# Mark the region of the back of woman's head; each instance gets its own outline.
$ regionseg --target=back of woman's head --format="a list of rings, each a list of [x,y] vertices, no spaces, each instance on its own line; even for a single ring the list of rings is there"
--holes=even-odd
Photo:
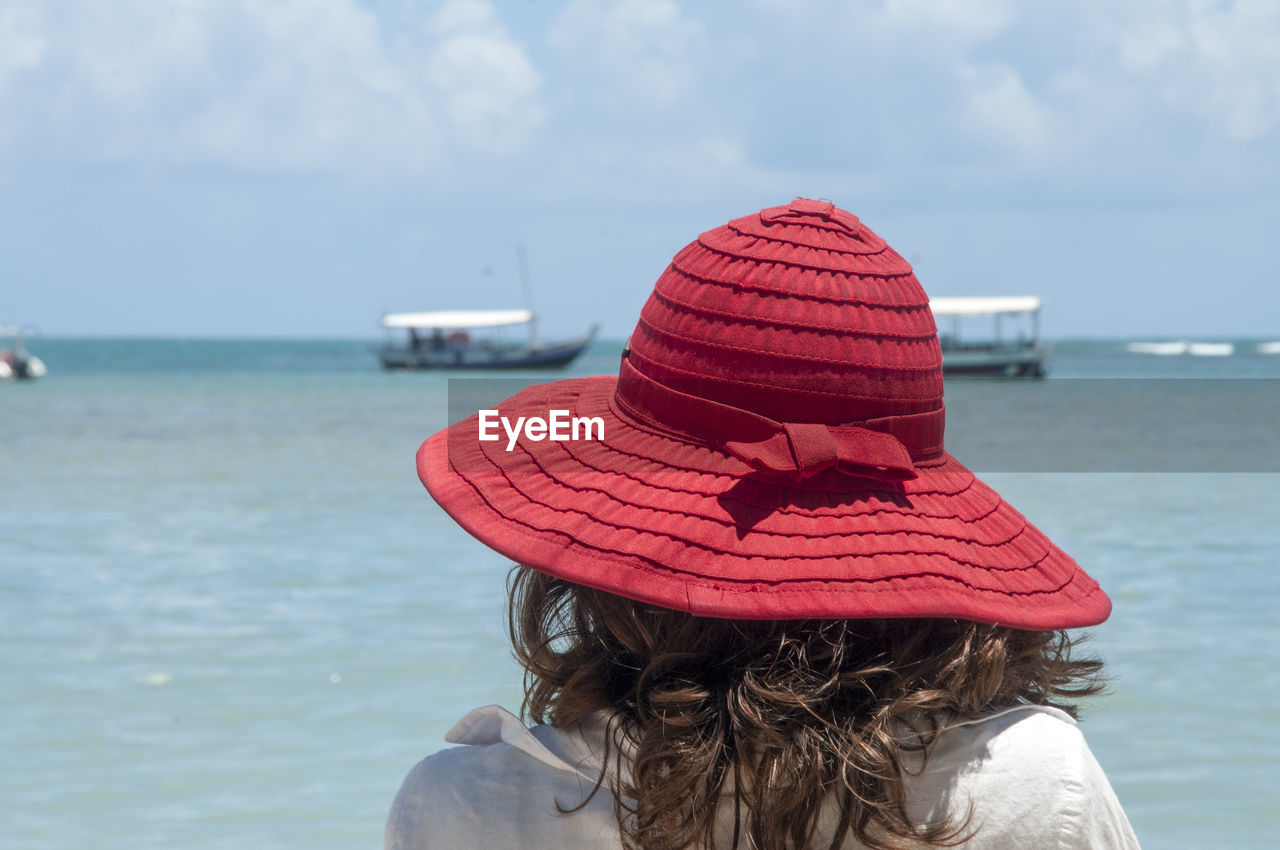
[[[1097,692],[1101,662],[1070,658],[1073,641],[1063,632],[1037,632],[951,619],[813,620],[738,620],[695,617],[578,585],[518,566],[510,579],[510,627],[516,655],[526,671],[524,709],[532,720],[569,728],[596,711],[609,714],[614,765],[612,790],[624,844],[649,850],[715,846],[718,830],[731,823],[729,845],[774,848],[810,848],[820,831],[835,848],[851,834],[870,847],[953,843],[967,833],[967,823],[912,824],[906,811],[906,774],[920,768],[944,723],[1019,704],[1055,705],[1075,714],[1065,700]]]

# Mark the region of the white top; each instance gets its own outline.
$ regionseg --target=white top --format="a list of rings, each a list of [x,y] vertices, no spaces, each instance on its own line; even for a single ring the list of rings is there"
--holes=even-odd
[[[991,315],[999,313],[1022,313],[1038,311],[1041,306],[1040,299],[1034,296],[1009,296],[1007,297],[939,297],[930,300],[930,309],[935,316],[946,315]]]
[[[383,326],[389,328],[439,329],[485,328],[524,324],[533,320],[533,313],[528,310],[452,310],[410,313],[385,314],[381,321]]]
[[[617,850],[621,845],[608,778],[598,794],[578,813],[560,814],[556,807],[574,808],[590,793],[599,775],[604,738],[604,717],[593,717],[574,733],[541,725],[527,730],[515,716],[495,705],[469,712],[446,736],[448,742],[467,745],[444,750],[421,761],[409,772],[391,808],[385,831],[385,850],[424,850],[428,848],[517,848],[521,850]],[[1060,710],[1042,707],[1018,707],[952,726],[941,734],[924,774],[907,777],[910,816],[923,824],[949,813],[961,823],[972,801],[975,837],[962,846],[971,850],[1138,848],[1137,840],[1107,780],[1072,719]],[[731,805],[720,809],[732,817]]]

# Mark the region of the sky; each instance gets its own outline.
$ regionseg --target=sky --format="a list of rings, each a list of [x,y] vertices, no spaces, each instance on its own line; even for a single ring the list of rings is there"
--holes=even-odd
[[[1040,295],[1048,337],[1280,337],[1280,3],[1276,0],[747,0],[689,3],[653,0],[0,0],[0,324],[29,321],[49,336],[369,337],[383,311],[525,307],[516,253],[523,244],[543,336],[572,335],[599,321],[606,337],[625,338],[658,275],[686,242],[726,221],[800,196],[828,199],[853,212],[911,262],[930,295]]]

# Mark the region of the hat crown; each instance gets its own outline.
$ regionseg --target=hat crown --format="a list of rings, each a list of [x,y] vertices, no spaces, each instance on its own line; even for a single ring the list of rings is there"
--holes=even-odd
[[[766,209],[707,232],[680,251],[659,278],[630,340],[629,363],[649,378],[685,392],[782,421],[817,422],[830,425],[939,410],[943,399],[941,355],[928,298],[906,261],[856,217],[828,202],[799,199],[788,205]]]

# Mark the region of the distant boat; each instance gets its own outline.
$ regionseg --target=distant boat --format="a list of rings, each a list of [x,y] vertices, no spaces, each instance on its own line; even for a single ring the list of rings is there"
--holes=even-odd
[[[1280,354],[1280,341],[1270,341],[1257,344],[1257,353],[1271,355]]]
[[[37,357],[26,350],[23,329],[16,326],[0,326],[0,340],[12,337],[12,344],[7,348],[0,348],[0,379],[31,380],[44,376],[47,371],[45,364]]]
[[[392,370],[450,369],[501,369],[562,368],[579,356],[595,337],[599,326],[594,326],[584,335],[565,341],[543,343],[538,339],[534,314],[529,310],[462,310],[387,314],[380,320],[384,328],[407,331],[404,341],[385,344],[377,350],[383,367]],[[488,334],[475,332],[527,324],[530,333],[527,340],[512,342]]]
[[[1032,296],[1008,297],[943,297],[931,299],[930,306],[939,328],[939,340],[942,352],[944,374],[1001,377],[1025,377],[1040,378],[1045,376],[1048,350],[1039,340],[1039,313],[1041,306],[1039,298]],[[976,317],[991,317],[993,324],[989,335],[974,335],[972,324],[962,332],[962,320],[972,321]],[[1029,316],[1029,327],[1024,325],[1015,337],[1007,337],[1004,325],[1007,316],[1016,321]],[[945,326],[942,321],[943,316],[951,319]]]

